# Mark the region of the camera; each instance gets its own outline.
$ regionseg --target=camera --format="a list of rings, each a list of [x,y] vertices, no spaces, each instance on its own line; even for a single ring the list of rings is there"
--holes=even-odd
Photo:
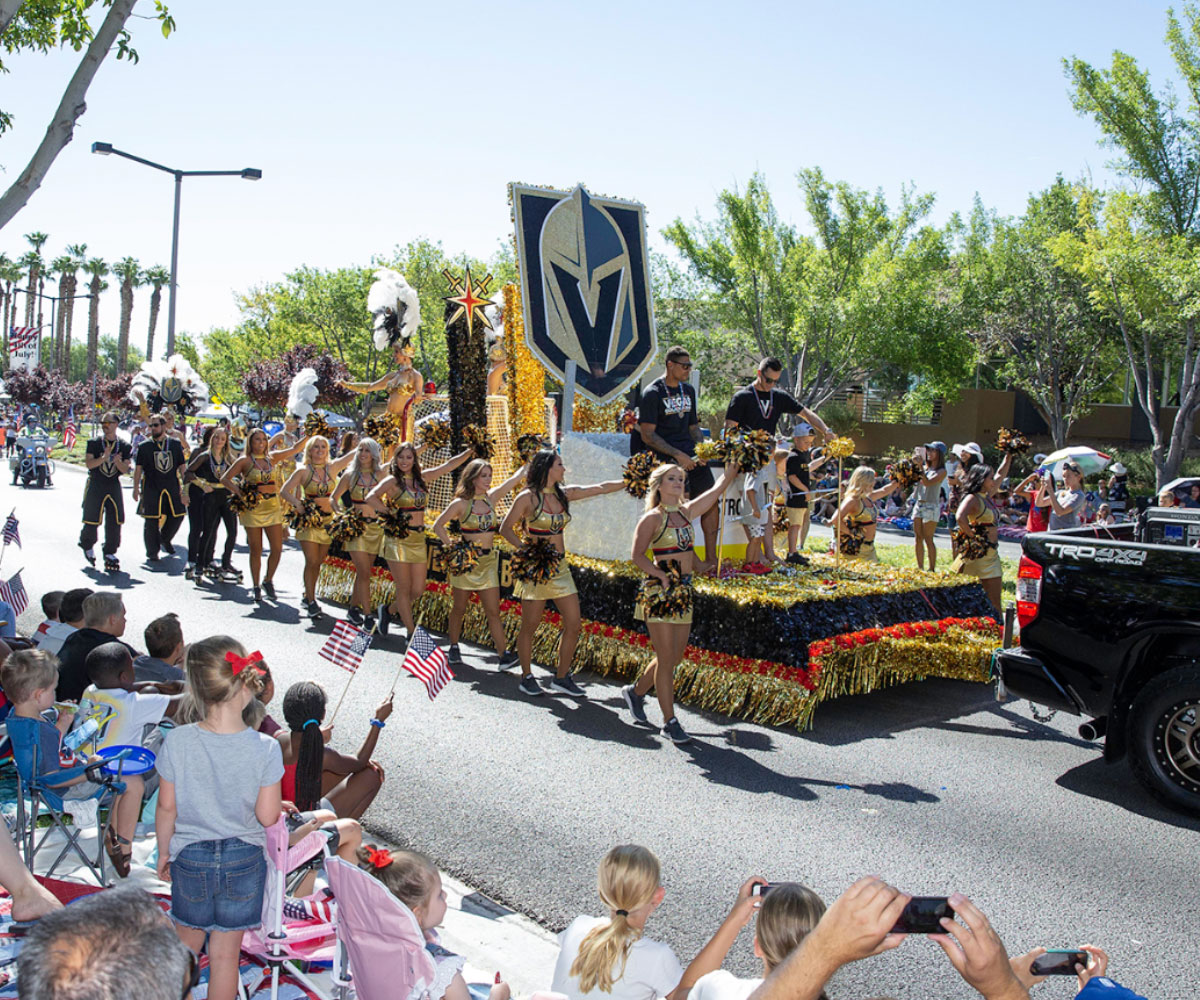
[[[760,897],[768,894],[773,887],[773,885],[769,883],[756,883],[751,889],[751,895]]]
[[[930,934],[945,933],[945,929],[939,921],[943,918],[953,919],[954,911],[946,897],[913,897],[905,907],[892,929],[892,933]]]
[[[1058,949],[1052,949],[1035,959],[1030,968],[1031,974],[1038,976],[1065,975],[1076,975],[1076,965],[1087,968],[1089,956],[1087,952],[1082,950]]]

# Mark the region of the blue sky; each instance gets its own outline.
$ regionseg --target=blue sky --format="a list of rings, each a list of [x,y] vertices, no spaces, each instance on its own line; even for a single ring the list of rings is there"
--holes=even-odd
[[[79,241],[99,256],[169,264],[172,178],[118,158],[90,155],[94,139],[182,169],[262,168],[263,181],[194,178],[184,182],[178,328],[199,333],[238,320],[234,294],[302,264],[329,267],[359,263],[419,236],[440,240],[448,250],[486,256],[512,233],[504,185],[513,180],[566,187],[582,180],[594,192],[643,201],[653,239],[675,217],[711,216],[716,195],[759,171],[767,177],[783,218],[804,222],[794,172],[818,164],[829,177],[896,196],[903,182],[937,194],[935,221],[969,208],[975,193],[1004,214],[1019,213],[1028,194],[1063,175],[1112,182],[1094,127],[1071,109],[1060,59],[1073,54],[1106,66],[1115,47],[1135,55],[1160,86],[1172,73],[1163,40],[1166,2],[816,3],[613,2],[603,5],[508,2],[316,4],[307,0],[170,0],[179,31],[166,41],[149,20],[134,24],[140,65],[106,61],[88,95],[89,109],[40,190],[0,236],[0,248],[13,256],[27,249],[22,233],[50,232],[50,254]],[[0,103],[17,116],[13,132],[0,141],[3,184],[21,170],[40,138],[75,63],[71,53],[15,58],[0,83]],[[102,305],[101,331],[115,333],[119,304],[111,291]],[[144,337],[147,296],[139,296],[132,325]]]

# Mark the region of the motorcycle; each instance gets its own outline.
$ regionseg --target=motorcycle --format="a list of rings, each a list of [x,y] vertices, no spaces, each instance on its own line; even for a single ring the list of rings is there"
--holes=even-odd
[[[15,487],[19,482],[24,488],[33,485],[40,489],[53,485],[53,476],[56,470],[55,462],[49,456],[54,443],[43,430],[28,430],[17,438],[15,454],[9,459],[10,470],[13,476],[12,483]]]

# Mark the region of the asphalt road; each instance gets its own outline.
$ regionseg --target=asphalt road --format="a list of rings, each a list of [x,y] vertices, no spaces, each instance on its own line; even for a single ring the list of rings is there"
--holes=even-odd
[[[1097,749],[1075,736],[1076,718],[1035,722],[1026,702],[999,706],[985,686],[936,680],[837,701],[818,709],[811,733],[767,728],[682,708],[679,717],[696,741],[683,749],[625,723],[616,685],[584,675],[591,700],[529,699],[517,693],[515,675],[501,675],[473,654],[455,682],[432,704],[416,682],[402,681],[378,754],[389,779],[366,824],[400,843],[421,848],[467,883],[556,930],[580,912],[596,913],[595,864],[612,844],[633,841],[649,845],[662,860],[668,897],[647,928],[650,936],[668,941],[686,963],[723,918],[741,881],[752,875],[805,881],[830,901],[861,874],[877,873],[913,894],[968,893],[991,917],[1011,951],[1098,943],[1112,955],[1111,975],[1149,997],[1172,1000],[1194,997],[1198,959],[1196,903],[1200,822],[1165,811],[1136,786],[1126,765],[1105,766]],[[129,523],[120,555],[127,571],[112,582],[126,594],[130,639],[137,645],[146,622],[169,609],[180,613],[187,640],[221,631],[263,651],[281,693],[291,681],[313,677],[336,699],[349,676],[316,656],[331,622],[314,629],[297,613],[301,553],[289,545],[278,575],[280,605],[256,608],[238,588],[195,587],[182,578],[182,557],[143,567],[140,523]],[[25,549],[8,548],[4,575],[21,567],[33,601],[45,590],[109,582],[86,567],[76,547],[83,474],[63,467],[54,488],[43,493],[3,487],[5,510],[16,505]],[[973,997],[932,942],[912,937],[894,952],[844,969],[834,984],[832,996]],[[371,650],[337,717],[336,742],[355,750],[374,707],[393,683],[399,657],[383,648]],[[745,933],[730,956],[729,967],[750,975],[756,965]],[[1037,989],[1046,999],[1073,995],[1064,978]],[[26,630],[39,620],[33,608],[20,621]]]

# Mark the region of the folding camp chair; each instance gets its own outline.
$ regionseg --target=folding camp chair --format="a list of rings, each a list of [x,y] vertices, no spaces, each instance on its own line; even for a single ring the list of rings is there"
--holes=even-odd
[[[281,970],[294,978],[323,1000],[332,1000],[331,996],[298,966],[308,962],[333,962],[333,982],[339,981],[340,963],[334,925],[330,919],[297,920],[285,915],[284,904],[288,874],[312,858],[326,853],[327,837],[319,831],[310,832],[296,844],[289,847],[289,833],[283,816],[266,831],[267,878],[262,911],[262,926],[245,934],[241,950],[264,963],[271,969],[271,999],[277,1000]]]
[[[425,948],[425,938],[413,913],[378,880],[364,870],[335,857],[327,862],[326,871],[337,905],[336,924],[338,939],[346,950],[349,977],[358,1000],[406,1000],[414,987],[432,985],[436,971],[433,959]]]
[[[67,841],[55,861],[44,874],[49,877],[72,851],[90,869],[100,885],[104,887],[106,855],[100,807],[111,808],[116,796],[124,792],[126,786],[118,777],[103,770],[112,760],[77,766],[43,774],[37,733],[39,720],[10,715],[7,721],[7,732],[12,745],[18,780],[18,837],[27,867],[33,872],[37,853],[55,831],[61,832]],[[44,779],[48,777],[57,785],[83,775],[98,785],[87,799],[73,801],[95,801],[97,808],[97,854],[95,860],[89,858],[79,841],[83,828],[73,824],[70,828],[63,820],[64,802],[60,790],[48,787]],[[43,811],[51,817],[51,823],[39,841],[36,837],[37,820]],[[30,803],[26,809],[26,795]]]

